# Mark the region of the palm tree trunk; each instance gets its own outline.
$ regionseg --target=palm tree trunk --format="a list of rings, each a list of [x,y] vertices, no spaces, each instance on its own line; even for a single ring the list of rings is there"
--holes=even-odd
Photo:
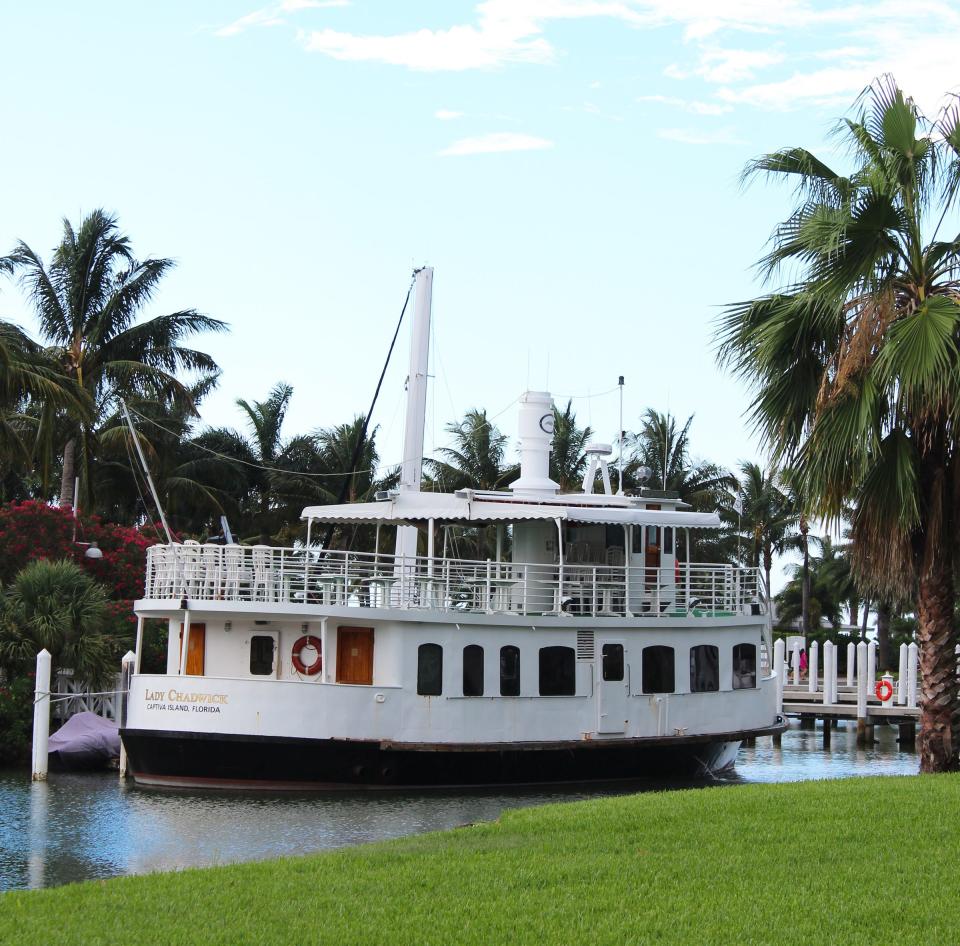
[[[921,717],[918,744],[921,772],[940,772],[957,770],[960,745],[960,716],[957,705],[958,691],[956,646],[959,637],[954,621],[955,585],[953,564],[954,540],[951,503],[952,497],[942,452],[933,449],[920,462],[920,487],[926,503],[922,522],[914,537],[914,555],[918,565],[917,630],[921,684]]]
[[[74,505],[75,499],[74,494],[75,474],[75,452],[76,440],[72,438],[67,441],[64,448],[60,495],[60,507],[69,509]]]
[[[808,526],[806,518],[801,516],[800,529],[802,534],[803,554],[802,589],[802,616],[801,631],[805,638],[810,634],[810,615],[809,611],[810,597],[809,563]]]
[[[879,601],[876,610],[877,620],[878,664],[882,671],[888,671],[891,666],[890,639],[890,628],[892,612],[891,605],[886,601]]]

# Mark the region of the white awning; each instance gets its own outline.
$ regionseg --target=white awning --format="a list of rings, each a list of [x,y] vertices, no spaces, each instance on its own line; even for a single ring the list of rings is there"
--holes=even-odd
[[[555,502],[539,503],[523,499],[482,500],[437,493],[401,493],[390,499],[380,502],[306,507],[300,518],[322,523],[386,524],[395,525],[423,524],[427,521],[481,524],[489,523],[539,520],[612,525],[673,526],[688,528],[721,528],[722,524],[717,513],[706,513],[653,510],[621,506],[566,506]]]

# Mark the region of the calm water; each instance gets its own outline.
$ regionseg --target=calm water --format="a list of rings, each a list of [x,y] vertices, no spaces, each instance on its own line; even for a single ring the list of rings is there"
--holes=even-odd
[[[388,793],[311,795],[280,795],[201,793],[153,791],[120,784],[116,775],[71,775],[52,773],[49,782],[31,785],[25,773],[0,773],[0,890],[56,885],[81,880],[304,853],[495,819],[505,809],[623,792],[674,787],[677,783],[501,793],[496,791],[406,795]],[[853,727],[834,731],[831,750],[822,749],[822,732],[792,729],[783,736],[782,747],[773,747],[770,738],[740,752],[735,781],[771,782],[884,774],[915,774],[917,755],[899,751],[894,728],[877,726],[878,744],[871,750],[857,750]]]

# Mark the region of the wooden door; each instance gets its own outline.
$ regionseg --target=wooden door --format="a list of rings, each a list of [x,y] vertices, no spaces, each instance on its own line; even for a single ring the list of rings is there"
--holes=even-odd
[[[346,627],[338,627],[336,682],[343,683],[371,685],[373,676],[374,628]]]
[[[186,675],[204,675],[205,638],[205,623],[191,623],[188,644],[186,670]],[[180,631],[180,654],[182,660],[183,636],[183,626],[181,622]]]

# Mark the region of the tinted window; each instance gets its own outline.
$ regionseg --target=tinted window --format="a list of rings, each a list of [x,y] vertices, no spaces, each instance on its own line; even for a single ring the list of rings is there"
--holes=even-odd
[[[690,692],[713,692],[719,690],[719,652],[717,647],[713,645],[699,645],[691,648],[690,655]]]
[[[602,649],[602,680],[615,682],[624,680],[624,649],[622,644],[603,644]]]
[[[672,647],[657,645],[642,649],[642,689],[644,693],[675,693],[675,666],[674,651]]]
[[[501,648],[500,653],[500,695],[505,696],[520,696],[520,653],[518,648],[512,645],[508,645]]]
[[[539,649],[539,693],[543,696],[571,696],[575,694],[575,649],[558,645]]]
[[[419,646],[418,651],[417,695],[436,696],[442,693],[442,660],[443,654],[442,647],[437,644],[428,643]]]
[[[733,646],[733,689],[756,688],[756,648],[754,644],[743,643]]]
[[[663,550],[664,554],[673,554],[674,546],[674,529],[665,527],[663,531]]]
[[[478,645],[468,645],[463,650],[463,696],[482,696],[484,691],[484,668],[483,661],[484,657],[483,648]]]
[[[272,636],[257,635],[250,638],[250,674],[255,675],[268,675],[273,672],[274,646],[274,640]]]

